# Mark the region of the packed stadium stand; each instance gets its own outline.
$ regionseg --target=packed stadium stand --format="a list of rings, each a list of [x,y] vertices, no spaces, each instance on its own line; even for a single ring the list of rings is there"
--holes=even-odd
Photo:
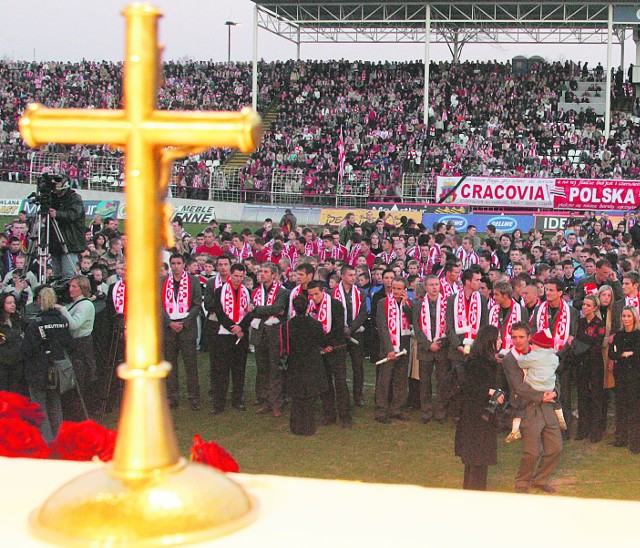
[[[621,70],[614,74],[612,132],[608,140],[603,136],[603,71],[580,64],[538,62],[526,74],[516,74],[508,62],[431,63],[429,125],[423,125],[423,64],[419,62],[286,61],[259,64],[258,109],[266,118],[264,142],[254,154],[242,156],[218,148],[176,164],[172,182],[175,196],[270,201],[279,194],[321,204],[337,194],[365,196],[378,201],[429,200],[435,176],[463,174],[525,177],[638,178],[640,167],[640,131],[636,122],[638,103]],[[78,187],[116,188],[124,184],[119,163],[121,153],[109,148],[53,145],[34,153],[23,144],[18,134],[17,121],[29,102],[40,102],[50,107],[119,108],[121,101],[121,63],[38,63],[0,62],[0,179],[12,181],[28,181],[30,173],[48,169],[66,171]],[[247,63],[166,63],[158,104],[163,109],[236,110],[251,103],[251,65]],[[341,134],[345,152],[342,167],[338,150]],[[410,187],[402,183],[409,177],[415,182]]]

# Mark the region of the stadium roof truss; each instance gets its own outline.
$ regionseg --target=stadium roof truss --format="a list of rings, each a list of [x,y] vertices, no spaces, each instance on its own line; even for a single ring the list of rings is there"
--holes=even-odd
[[[586,0],[579,2],[554,1],[550,2],[531,1],[509,2],[484,1],[440,2],[400,2],[396,0],[359,1],[347,0],[254,0],[257,8],[258,26],[296,44],[307,43],[424,43],[429,24],[431,43],[451,43],[458,40],[476,43],[519,43],[606,44],[609,18],[609,6],[630,6],[628,2],[597,2]],[[618,40],[624,40],[629,25],[621,25],[614,30]]]

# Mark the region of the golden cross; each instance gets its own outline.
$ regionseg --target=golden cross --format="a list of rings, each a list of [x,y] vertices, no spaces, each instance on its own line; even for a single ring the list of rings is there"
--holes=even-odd
[[[127,287],[126,296],[127,352],[126,361],[130,368],[146,368],[159,363],[161,337],[159,316],[156,312],[159,306],[159,279],[151,273],[157,272],[158,254],[164,235],[164,243],[168,245],[167,211],[164,204],[172,159],[215,146],[231,146],[247,152],[255,149],[260,138],[261,124],[259,116],[248,108],[239,113],[157,111],[157,89],[161,73],[161,48],[157,42],[159,10],[148,4],[134,3],[123,11],[126,21],[126,53],[124,67],[124,110],[49,109],[37,104],[31,105],[19,124],[23,138],[32,147],[54,142],[69,144],[108,144],[121,147],[125,150],[125,173],[127,204]]]
[[[205,474],[196,466],[186,466],[180,455],[167,402],[164,380],[171,366],[160,361],[161,341],[159,306],[159,250],[163,241],[168,246],[170,209],[164,205],[172,160],[214,146],[232,146],[247,152],[255,149],[261,134],[260,118],[248,108],[240,113],[170,112],[157,110],[157,90],[161,69],[157,37],[159,9],[146,4],[134,3],[123,11],[126,18],[126,54],[124,66],[124,110],[57,110],[32,104],[20,122],[22,136],[29,145],[36,147],[47,142],[93,144],[107,143],[124,149],[127,205],[127,264],[126,319],[127,331],[126,364],[118,369],[119,375],[126,382],[113,465],[79,477],[51,496],[36,513],[32,522],[33,531],[45,538],[55,537],[60,544],[108,545],[146,540],[149,545],[166,545],[178,542],[193,542],[239,528],[255,517],[255,506],[245,493],[222,474]],[[171,502],[171,509],[157,501],[159,494]],[[83,514],[82,526],[78,522],[78,514]]]

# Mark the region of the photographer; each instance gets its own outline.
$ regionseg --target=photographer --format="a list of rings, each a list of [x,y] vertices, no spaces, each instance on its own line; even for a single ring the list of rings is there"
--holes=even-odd
[[[488,466],[497,464],[497,426],[494,413],[486,409],[492,402],[494,408],[504,403],[504,393],[497,389],[497,354],[502,345],[499,330],[493,326],[485,325],[480,328],[471,348],[468,359],[464,365],[464,378],[461,389],[462,401],[461,416],[456,428],[455,441],[455,455],[460,457],[465,467],[463,489],[486,490]]]
[[[49,213],[51,219],[57,221],[63,239],[67,247],[66,251],[55,230],[50,230],[50,250],[54,277],[61,277],[66,280],[70,279],[76,274],[75,269],[77,262],[77,254],[86,249],[85,230],[85,212],[82,199],[76,191],[70,188],[70,179],[64,175],[48,177],[54,184],[51,194],[51,202]]]

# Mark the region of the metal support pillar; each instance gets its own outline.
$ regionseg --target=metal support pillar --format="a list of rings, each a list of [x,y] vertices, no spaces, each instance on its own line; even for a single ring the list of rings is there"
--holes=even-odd
[[[252,107],[255,112],[257,112],[258,76],[258,5],[254,3],[253,32],[253,50],[252,73]]]
[[[611,3],[608,7],[607,47],[606,91],[605,104],[605,123],[604,134],[607,139],[610,133],[611,115],[612,67],[612,46],[613,24],[613,6]]]
[[[431,7],[428,3],[426,6],[425,35],[425,44],[424,67],[424,108],[423,121],[426,127],[428,123],[429,113],[429,92],[430,70],[430,45],[431,23]]]

